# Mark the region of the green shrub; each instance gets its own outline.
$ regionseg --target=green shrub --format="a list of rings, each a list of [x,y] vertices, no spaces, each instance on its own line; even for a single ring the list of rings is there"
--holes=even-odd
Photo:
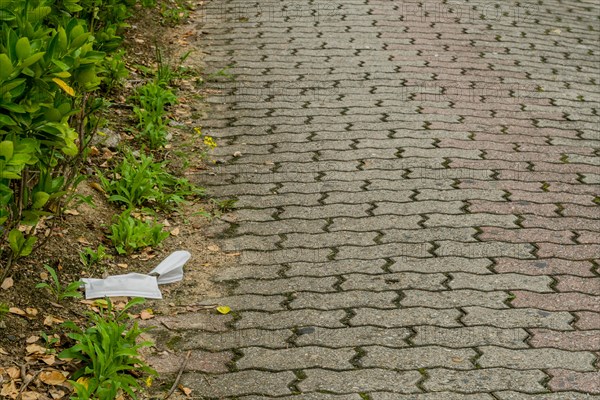
[[[163,231],[163,225],[152,221],[143,222],[131,216],[131,210],[127,210],[115,218],[115,222],[110,226],[111,234],[109,237],[119,254],[129,254],[138,249],[156,246],[169,236],[169,232]]]
[[[58,278],[56,271],[51,267],[44,265],[44,267],[49,274],[51,278],[50,284],[45,282],[39,283],[34,287],[46,289],[50,293],[51,293],[55,300],[59,302],[66,298],[78,298],[82,297],[81,293],[78,291],[79,287],[84,283],[80,281],[73,282],[67,285],[63,286]]]
[[[122,58],[122,51],[106,56],[117,49],[122,42],[121,31],[127,26],[125,21],[131,14],[136,0],[5,0],[0,3],[0,257],[6,257],[3,250],[10,248],[4,276],[14,259],[31,254],[36,240],[31,229],[17,228],[21,225],[35,226],[42,217],[59,212],[66,195],[83,179],[78,173],[81,162],[87,155],[87,147],[99,122],[96,112],[107,106],[107,102],[93,94],[103,85],[109,89],[127,74]]]
[[[10,308],[9,304],[4,302],[0,302],[0,322],[4,319],[5,315],[9,313]]]
[[[166,162],[156,163],[151,155],[140,155],[138,160],[129,152],[107,177],[100,173],[99,178],[104,189],[110,196],[108,200],[121,203],[131,208],[142,206],[156,206],[163,209],[170,209],[184,201],[186,196],[204,195],[204,191],[200,188],[193,185],[185,178],[177,178],[166,171]]]
[[[89,267],[97,263],[101,262],[105,259],[108,259],[112,257],[106,252],[107,248],[102,245],[98,245],[96,250],[87,247],[82,250],[79,254],[81,263],[86,267]]]
[[[107,298],[107,309],[99,314],[88,312],[89,327],[82,329],[71,322],[67,322],[62,325],[71,332],[67,336],[76,343],[70,348],[61,352],[58,357],[80,360],[81,366],[72,376],[70,382],[75,389],[76,399],[86,400],[88,399],[113,400],[121,393],[128,394],[132,399],[137,399],[136,394],[142,387],[138,380],[133,376],[146,375],[156,375],[156,371],[150,368],[141,358],[139,352],[141,348],[152,345],[151,342],[137,340],[145,330],[140,329],[136,322],[129,328],[129,318],[127,312],[133,306],[143,303],[143,299],[135,298],[128,303],[122,311],[118,312],[113,310],[111,302]]]
[[[139,106],[134,107],[134,112],[138,119],[138,127],[140,130],[141,139],[148,143],[150,148],[155,149],[160,147],[166,144],[168,131],[167,129],[169,120],[166,116],[165,108],[170,105],[176,104],[177,99],[171,90],[155,82],[151,82],[139,87],[136,91],[135,99]]]
[[[11,8],[0,10],[4,22],[0,32],[0,221],[10,241],[10,247],[15,258],[29,254],[35,240],[14,229],[21,224],[34,226],[41,217],[49,213],[77,178],[77,163],[88,140],[87,136],[95,122],[88,114],[97,108],[97,103],[87,94],[97,88],[100,82],[96,74],[96,67],[105,55],[93,49],[92,36],[76,18],[65,19],[64,25],[49,29],[42,22],[52,9],[43,1],[35,2],[13,1],[1,4]]]

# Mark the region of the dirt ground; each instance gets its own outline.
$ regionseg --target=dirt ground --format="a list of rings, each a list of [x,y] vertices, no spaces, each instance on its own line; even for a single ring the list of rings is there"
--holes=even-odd
[[[31,256],[21,259],[13,265],[5,288],[0,290],[0,303],[7,303],[12,309],[0,322],[0,370],[17,366],[21,375],[15,378],[18,386],[43,370],[48,368],[68,370],[69,366],[57,358],[29,351],[32,343],[49,347],[53,354],[59,352],[66,341],[59,322],[69,320],[82,322],[86,311],[90,309],[90,303],[79,299],[65,299],[59,305],[44,289],[35,289],[35,284],[50,280],[42,265],[55,268],[62,283],[69,283],[85,277],[102,277],[133,272],[147,273],[174,250],[188,250],[193,258],[184,266],[184,281],[162,286],[163,300],[148,301],[134,312],[139,313],[142,308],[151,312],[148,317],[177,314],[207,297],[218,296],[225,289],[210,281],[215,271],[234,262],[236,255],[224,253],[210,238],[213,221],[198,213],[202,210],[210,213],[215,205],[207,198],[191,200],[176,212],[161,214],[159,220],[171,234],[160,246],[127,256],[120,256],[113,250],[107,237],[112,218],[123,210],[107,202],[107,195],[101,191],[97,178],[93,176],[78,186],[77,194],[93,198],[93,204],[73,204],[63,216],[47,220],[37,227],[42,245]],[[162,49],[163,62],[177,70],[181,57],[187,53],[190,41],[201,40],[188,19],[173,27],[162,25],[158,13],[152,10],[138,9],[125,36],[125,45],[130,76],[124,86],[110,94],[111,101],[116,104],[105,116],[110,120],[108,131],[118,143],[130,143],[134,150],[137,145],[128,131],[135,126],[128,97],[134,87],[146,81],[142,65],[156,70],[156,47]],[[167,160],[173,173],[192,178],[197,171],[212,167],[210,157],[203,159],[200,155],[205,150],[194,132],[197,122],[206,112],[202,100],[202,64],[198,55],[191,55],[185,59],[185,72],[176,79],[175,88],[179,103],[171,109],[171,140],[165,151],[154,156]],[[100,135],[94,155],[84,168],[94,176],[96,169],[105,169],[119,157],[119,151]],[[79,252],[87,246],[95,250],[99,244],[108,248],[112,258],[90,267],[85,267],[80,260]],[[27,391],[39,394],[40,398],[68,398],[68,388],[47,385],[35,378],[28,386]],[[59,339],[57,343],[47,346],[43,341],[41,332]],[[155,394],[170,386],[159,378],[154,390]],[[4,374],[0,379],[0,386],[8,378]],[[152,347],[146,354],[152,355]]]

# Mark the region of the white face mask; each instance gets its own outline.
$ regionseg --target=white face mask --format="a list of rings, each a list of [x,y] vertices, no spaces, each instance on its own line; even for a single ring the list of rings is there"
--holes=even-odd
[[[176,251],[171,254],[148,274],[157,277],[158,284],[163,284],[172,283],[183,279],[183,267],[192,255],[187,251]]]
[[[186,251],[176,251],[170,255],[165,259],[147,275],[138,273],[134,273],[110,276],[104,279],[84,278],[83,280],[87,299],[107,297],[118,297],[122,296],[131,297],[141,297],[155,299],[162,299],[162,295],[157,285],[180,281],[183,277],[183,267],[192,255]]]
[[[130,274],[110,276],[104,279],[85,278],[81,280],[85,283],[85,295],[86,299],[102,298],[107,297],[141,297],[155,299],[162,299],[162,295],[159,289],[156,277],[137,273],[130,273]]]

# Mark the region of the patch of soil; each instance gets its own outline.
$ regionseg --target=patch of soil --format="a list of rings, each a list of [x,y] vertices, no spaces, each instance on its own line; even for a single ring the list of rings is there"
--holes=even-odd
[[[186,250],[192,252],[192,258],[184,268],[184,279],[180,282],[161,286],[164,300],[146,301],[143,308],[151,309],[154,315],[172,315],[205,298],[222,295],[226,288],[210,281],[217,270],[235,262],[235,255],[223,253],[210,239],[211,222],[197,212],[201,209],[210,211],[212,206],[207,200],[192,200],[175,212],[163,215],[160,219],[173,234],[164,241],[162,245],[130,256],[117,255],[107,237],[113,216],[123,211],[109,202],[93,177],[79,185],[76,193],[93,199],[93,206],[85,202],[72,206],[66,215],[48,220],[38,229],[42,234],[43,245],[30,256],[17,261],[13,266],[9,275],[14,284],[6,289],[0,289],[0,302],[25,311],[25,315],[9,313],[0,321],[0,368],[19,365],[22,381],[51,366],[27,350],[28,344],[35,343],[45,346],[43,339],[32,342],[34,336],[40,337],[42,331],[48,335],[56,334],[61,341],[48,347],[50,353],[59,351],[66,342],[59,321],[73,320],[82,323],[90,305],[71,298],[63,300],[60,304],[45,289],[36,289],[35,285],[43,281],[50,282],[43,265],[48,265],[56,269],[63,284],[75,281],[83,277],[101,277],[132,272],[147,273],[174,250]],[[138,9],[130,22],[131,26],[125,35],[128,64],[133,70],[130,78],[122,89],[113,91],[113,101],[119,105],[108,112],[110,135],[116,135],[117,142],[137,144],[128,131],[135,125],[127,98],[134,87],[144,82],[144,75],[133,65],[144,65],[156,69],[156,47],[170,49],[162,57],[177,68],[181,56],[190,49],[189,42],[197,39],[197,34],[190,24],[183,24],[171,29],[162,25],[157,10]],[[173,121],[172,138],[167,152],[161,154],[175,174],[190,175],[209,168],[201,155],[204,150],[194,130],[194,121],[202,117],[206,108],[201,102],[201,57],[195,55],[186,60],[187,73],[177,80],[179,104],[170,109]],[[98,151],[86,167],[89,173],[102,168],[119,154],[113,145],[104,146],[102,136],[96,145]],[[110,250],[112,258],[90,267],[84,267],[79,254],[86,246],[95,250],[99,244]],[[35,379],[29,385],[28,390],[46,393],[49,387]],[[67,368],[62,361],[55,359],[52,368]]]

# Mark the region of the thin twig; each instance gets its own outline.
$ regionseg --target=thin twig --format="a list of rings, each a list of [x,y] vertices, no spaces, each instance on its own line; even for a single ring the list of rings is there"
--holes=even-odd
[[[162,399],[164,400],[168,399],[175,391],[176,390],[182,375],[189,359],[192,351],[188,351],[184,360],[180,368],[177,376],[171,388],[164,398]]]
[[[33,382],[38,376],[42,371],[43,370],[39,370],[28,380],[24,382],[24,383],[20,389],[18,394],[16,398],[16,400],[20,400],[22,399],[22,395],[31,382]]]

